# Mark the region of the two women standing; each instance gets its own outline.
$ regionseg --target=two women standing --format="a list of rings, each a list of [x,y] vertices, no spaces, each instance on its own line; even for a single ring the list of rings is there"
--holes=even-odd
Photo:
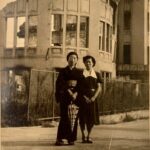
[[[79,121],[82,135],[82,143],[92,143],[92,141],[90,137],[90,134],[94,125],[95,124],[99,124],[98,104],[97,99],[98,96],[101,91],[101,87],[102,79],[99,73],[94,71],[93,67],[94,67],[96,63],[95,59],[91,56],[85,56],[83,59],[86,68],[84,70],[80,70],[76,68],[76,64],[78,59],[78,55],[74,52],[70,52],[67,56],[68,66],[63,69],[62,70],[59,74],[58,78],[56,82],[56,98],[57,100],[60,104],[60,117],[61,117],[58,129],[57,136],[56,145],[63,145],[63,139],[67,139],[69,145],[73,145],[77,137],[77,121],[79,117]],[[75,119],[73,129],[72,126],[71,121],[69,115],[69,109],[71,104],[74,104],[74,109],[72,110],[77,110],[79,106],[79,110],[78,117],[76,113],[73,119]],[[87,129],[87,136],[85,136],[85,129]]]

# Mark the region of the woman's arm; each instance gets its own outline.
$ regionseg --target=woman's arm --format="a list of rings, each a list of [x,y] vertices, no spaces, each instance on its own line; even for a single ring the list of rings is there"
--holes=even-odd
[[[73,99],[74,100],[76,100],[78,93],[76,92],[74,93],[69,89],[67,90],[70,95]]]
[[[56,81],[55,92],[56,101],[59,102],[62,100],[62,95],[64,94],[65,84],[64,75],[64,71],[62,70],[59,74]]]
[[[102,91],[102,88],[100,83],[97,83],[97,88],[94,95],[91,99],[91,101],[95,101],[95,100]]]

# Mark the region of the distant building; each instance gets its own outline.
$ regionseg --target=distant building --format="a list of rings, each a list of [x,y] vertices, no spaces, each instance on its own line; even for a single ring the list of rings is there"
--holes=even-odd
[[[10,76],[14,77],[21,79],[22,73],[23,72],[28,70],[29,74],[31,69],[39,69],[50,70],[54,71],[65,66],[66,64],[66,56],[68,52],[73,51],[77,52],[79,55],[79,60],[78,67],[80,68],[84,67],[82,61],[82,57],[88,54],[93,55],[96,59],[97,62],[96,67],[96,71],[101,71],[104,78],[116,77],[116,66],[115,59],[116,51],[117,23],[117,19],[118,1],[116,0],[54,0],[17,0],[8,4],[5,8],[1,10],[0,17],[0,34],[0,55],[2,64],[1,67],[2,82],[8,82]]]
[[[148,67],[149,63],[150,35],[150,1],[148,0],[121,0],[119,4],[118,11],[118,40],[117,61],[117,75],[119,76],[123,76],[128,77],[132,79],[136,79],[144,81],[148,80]]]

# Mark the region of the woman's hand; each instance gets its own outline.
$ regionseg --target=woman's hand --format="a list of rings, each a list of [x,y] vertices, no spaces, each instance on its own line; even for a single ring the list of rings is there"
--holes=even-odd
[[[92,101],[90,102],[94,102],[97,97],[99,94],[100,92],[101,94],[102,88],[100,83],[97,83],[97,88],[95,94],[93,96],[90,100]]]
[[[91,101],[88,97],[84,95],[83,97],[85,98],[86,103],[91,103]]]
[[[90,103],[94,102],[96,98],[95,97],[94,95],[92,98],[88,98],[88,97],[84,95],[83,97],[85,98],[86,102],[86,103]]]
[[[76,91],[75,93],[71,95],[73,99],[73,101],[76,100],[78,93]]]
[[[68,92],[70,96],[71,96],[73,101],[76,100],[78,93],[77,92],[73,93],[69,88],[68,91]]]
[[[90,100],[92,101],[90,102],[94,102],[96,98],[95,97],[94,95]]]

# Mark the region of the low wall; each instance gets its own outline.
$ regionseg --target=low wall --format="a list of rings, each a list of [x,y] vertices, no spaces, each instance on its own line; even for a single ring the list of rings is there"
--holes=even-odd
[[[150,112],[149,110],[140,110],[136,111],[132,111],[123,113],[108,115],[104,115],[100,117],[100,123],[103,124],[113,124],[123,122],[132,121],[138,119],[142,119],[149,118]]]

